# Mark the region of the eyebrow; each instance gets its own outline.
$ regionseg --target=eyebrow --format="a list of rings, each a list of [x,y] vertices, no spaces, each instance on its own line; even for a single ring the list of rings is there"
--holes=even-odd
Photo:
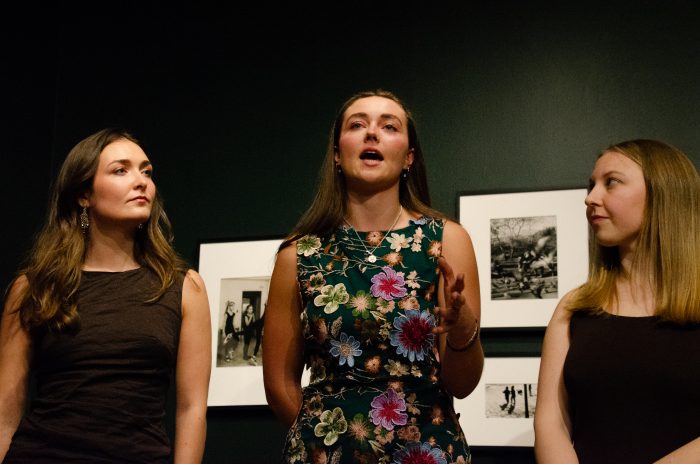
[[[401,123],[402,121],[397,115],[389,113],[385,113],[380,115],[380,119],[394,119],[400,122]],[[358,112],[347,116],[348,120],[354,117],[358,117],[368,119],[369,115],[366,113],[362,112]]]
[[[109,166],[113,164],[118,163],[119,163],[127,165],[131,165],[132,164],[131,160],[127,159],[117,159],[119,160],[114,160],[107,165]],[[152,163],[148,160],[143,160],[139,165],[139,167],[144,168],[142,167],[152,166]]]
[[[610,170],[602,173],[601,177],[603,178],[607,177],[611,175],[618,175],[625,176],[625,174],[623,172],[615,170]],[[593,181],[594,177],[595,176],[591,176],[589,179],[589,181]]]

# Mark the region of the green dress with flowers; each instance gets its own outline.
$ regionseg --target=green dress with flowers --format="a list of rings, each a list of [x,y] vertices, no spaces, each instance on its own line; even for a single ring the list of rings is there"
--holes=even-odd
[[[437,260],[441,253],[444,220],[423,217],[387,234],[380,232],[359,233],[347,226],[340,227],[329,237],[304,236],[297,241],[298,281],[302,298],[305,362],[311,373],[310,385],[304,388],[301,410],[287,436],[283,456],[287,463],[356,463],[441,464],[470,462],[469,450],[451,404],[451,398],[439,384],[440,367],[436,336],[430,332],[437,323],[433,310],[437,304],[438,273]]]

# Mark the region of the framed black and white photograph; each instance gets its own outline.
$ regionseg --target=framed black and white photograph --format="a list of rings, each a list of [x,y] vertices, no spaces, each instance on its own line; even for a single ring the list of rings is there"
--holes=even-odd
[[[458,201],[460,223],[466,228],[473,240],[480,280],[482,327],[543,327],[547,325],[554,309],[562,296],[586,280],[588,268],[588,226],[585,214],[586,189],[567,189],[563,190],[480,194],[460,194]]]
[[[455,410],[460,416],[460,423],[470,445],[475,446],[534,446],[534,426],[533,421],[537,405],[537,382],[540,358],[513,357],[515,358],[486,358],[483,372],[480,382],[476,388],[467,398],[455,401]]]
[[[212,370],[208,400],[208,406],[266,405],[262,373],[262,348],[263,326],[270,278],[281,239],[205,243],[199,243],[199,272],[205,282],[209,299],[212,329]]]

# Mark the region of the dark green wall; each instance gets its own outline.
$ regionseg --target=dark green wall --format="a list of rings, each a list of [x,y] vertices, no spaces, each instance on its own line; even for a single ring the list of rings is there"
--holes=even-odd
[[[8,214],[3,228],[1,278],[6,286],[44,215],[48,184],[72,144],[107,124],[127,127],[141,139],[155,164],[156,181],[176,230],[176,248],[194,264],[199,240],[281,235],[288,231],[311,198],[331,119],[342,101],[357,90],[380,87],[396,91],[414,110],[427,159],[434,207],[456,215],[456,192],[543,189],[584,186],[597,152],[610,143],[632,138],[659,138],[682,148],[700,166],[699,108],[700,104],[700,18],[692,2],[619,2],[553,7],[533,2],[466,2],[460,7],[412,2],[382,6],[362,2],[333,7],[287,6],[230,7],[213,11],[200,7],[123,3],[96,11],[94,5],[33,8],[4,18],[11,48],[4,76],[8,116],[3,159],[9,167],[1,187]],[[266,408],[211,410],[205,462],[275,462],[285,432]],[[542,330],[525,332],[496,331],[483,334],[487,354],[539,355]],[[533,463],[531,449],[474,449],[475,463]]]

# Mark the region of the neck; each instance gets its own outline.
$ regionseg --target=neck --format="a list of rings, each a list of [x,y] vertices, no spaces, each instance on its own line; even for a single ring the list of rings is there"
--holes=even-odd
[[[634,242],[632,245],[619,248],[620,261],[622,269],[622,272],[618,278],[616,284],[617,305],[616,312],[621,315],[632,316],[648,316],[654,314],[655,300],[653,282],[645,267],[640,268],[635,265],[635,246]]]
[[[135,243],[133,230],[117,229],[107,229],[101,228],[96,224],[90,224],[87,254],[83,266],[83,270],[119,272],[134,269],[139,267],[139,263],[135,259],[134,251]]]
[[[356,193],[348,193],[346,208],[346,219],[356,231],[367,231],[388,230],[394,224],[393,228],[400,228],[406,226],[410,217],[404,209],[397,221],[397,216],[401,206],[398,197],[398,190],[395,192],[389,191],[377,193],[366,196]]]

